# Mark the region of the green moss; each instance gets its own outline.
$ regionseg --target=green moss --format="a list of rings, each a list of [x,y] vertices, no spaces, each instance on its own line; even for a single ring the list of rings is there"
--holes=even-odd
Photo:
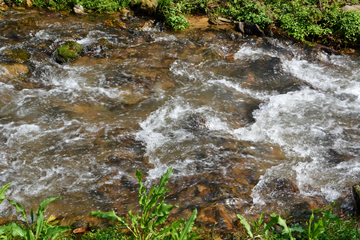
[[[55,58],[57,62],[62,63],[68,63],[74,60],[80,56],[82,50],[82,46],[79,44],[73,41],[68,41],[64,43],[57,49],[57,54]]]
[[[30,54],[25,51],[27,50],[19,49],[15,49],[11,50],[6,50],[4,51],[4,55],[9,57],[13,60],[17,62],[23,62],[27,61],[30,57]]]

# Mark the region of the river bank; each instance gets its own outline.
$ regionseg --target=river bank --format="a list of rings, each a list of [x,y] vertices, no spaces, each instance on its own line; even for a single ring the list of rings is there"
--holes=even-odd
[[[6,11],[12,6],[31,8],[35,7],[57,11],[70,11],[78,14],[99,13],[111,13],[118,12],[125,17],[133,11],[137,13],[155,17],[162,21],[175,30],[184,30],[190,26],[188,19],[189,14],[203,15],[207,17],[210,23],[218,25],[228,22],[235,24],[242,22],[237,29],[243,33],[272,36],[278,34],[311,46],[323,45],[333,52],[340,51],[350,52],[354,50],[346,49],[359,47],[358,39],[360,32],[359,26],[360,20],[360,6],[357,0],[350,1],[344,0],[331,1],[313,0],[300,0],[290,1],[278,0],[274,1],[266,0],[257,1],[249,0],[228,0],[224,1],[206,0],[197,1],[193,0],[123,0],[119,1],[109,0],[103,0],[95,2],[88,0],[66,0],[58,1],[32,0],[0,0],[0,11]],[[249,26],[244,28],[245,21]]]

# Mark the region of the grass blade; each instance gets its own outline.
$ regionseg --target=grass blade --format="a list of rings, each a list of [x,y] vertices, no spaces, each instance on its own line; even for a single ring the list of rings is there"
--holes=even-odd
[[[24,208],[21,204],[18,203],[13,200],[9,199],[7,199],[10,203],[12,205],[15,207],[17,212],[21,213],[23,217],[29,226],[27,219],[26,212]]]

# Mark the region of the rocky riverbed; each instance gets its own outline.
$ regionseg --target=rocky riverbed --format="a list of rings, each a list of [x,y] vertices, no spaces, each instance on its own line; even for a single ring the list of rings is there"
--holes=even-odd
[[[357,53],[350,55],[332,54],[301,46],[286,39],[243,35],[231,24],[211,25],[201,18],[192,18],[193,27],[183,32],[174,32],[154,19],[131,15],[76,15],[69,12],[50,12],[15,8],[0,14],[0,185],[13,181],[9,196],[29,208],[35,207],[45,198],[56,196],[66,197],[50,205],[47,212],[59,216],[87,216],[91,211],[115,209],[120,215],[137,208],[137,181],[135,174],[137,167],[145,175],[148,186],[156,183],[167,168],[174,166],[174,174],[169,183],[168,202],[179,206],[174,212],[173,218],[189,217],[193,209],[198,208],[198,225],[211,227],[217,222],[217,227],[224,230],[233,230],[238,224],[235,213],[256,216],[262,212],[291,213],[305,211],[323,206],[335,200],[340,202],[345,210],[354,207],[351,186],[360,181],[359,142],[359,57]],[[0,207],[1,216],[7,218],[15,214],[12,208],[4,202]]]

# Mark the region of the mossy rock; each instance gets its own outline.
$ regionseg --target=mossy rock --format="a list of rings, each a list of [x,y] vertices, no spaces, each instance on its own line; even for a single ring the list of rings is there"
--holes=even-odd
[[[26,50],[22,49],[13,49],[11,50],[6,50],[2,53],[6,56],[9,57],[12,61],[19,62],[23,62],[27,61],[30,57],[30,55]]]
[[[109,39],[102,38],[98,40],[98,45],[102,48],[107,48],[109,49],[115,47],[107,40]]]
[[[19,22],[19,25],[32,26],[33,26],[37,27],[39,24],[39,20],[35,17],[28,17],[24,19]]]
[[[55,58],[56,62],[61,63],[69,63],[73,61],[79,57],[82,51],[83,47],[78,43],[74,41],[65,41],[61,46],[57,48],[55,55]]]
[[[118,21],[120,20],[114,19],[108,19],[104,21],[104,26],[112,28],[117,28],[124,29],[126,28],[126,24],[123,22]]]

